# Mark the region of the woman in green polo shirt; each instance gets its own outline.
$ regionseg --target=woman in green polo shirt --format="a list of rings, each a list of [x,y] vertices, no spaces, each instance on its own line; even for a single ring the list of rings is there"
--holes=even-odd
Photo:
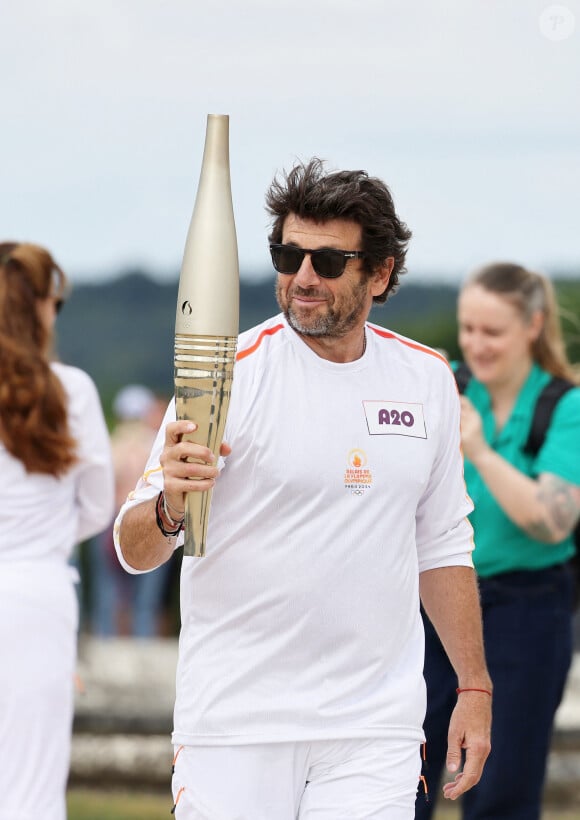
[[[572,388],[558,402],[543,444],[536,456],[524,452],[537,398],[553,375],[579,383],[566,356],[553,289],[548,279],[512,263],[488,265],[471,275],[461,290],[458,305],[459,345],[472,374],[462,399],[461,423],[466,485],[476,508],[470,517],[474,530],[474,562],[480,581],[487,662],[494,686],[493,699],[492,749],[480,783],[463,796],[463,820],[533,820],[540,817],[543,786],[554,715],[560,702],[572,655],[572,611],[573,581],[567,562],[574,553],[572,532],[580,513],[580,388]],[[430,623],[426,621],[425,677],[429,694],[426,721],[426,776],[432,800],[417,799],[416,819],[425,820],[432,815],[437,785],[446,762],[447,726],[456,698],[456,678]],[[489,697],[485,692],[460,693],[461,698]]]

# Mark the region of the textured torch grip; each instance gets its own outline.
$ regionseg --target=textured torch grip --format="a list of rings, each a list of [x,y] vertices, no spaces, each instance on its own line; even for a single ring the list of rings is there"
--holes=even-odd
[[[220,337],[175,335],[175,395],[177,419],[194,421],[198,425],[195,432],[187,435],[187,439],[208,447],[218,457],[222,441],[231,392],[237,341],[237,337]],[[188,493],[185,510],[185,533],[184,554],[199,557],[204,555],[212,491]]]

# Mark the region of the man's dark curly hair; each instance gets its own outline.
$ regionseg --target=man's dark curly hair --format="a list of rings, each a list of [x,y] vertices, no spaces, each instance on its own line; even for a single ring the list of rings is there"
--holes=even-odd
[[[268,241],[281,244],[285,219],[292,213],[300,218],[323,222],[333,219],[344,219],[354,221],[362,227],[363,270],[370,276],[390,256],[394,257],[394,267],[387,287],[382,294],[374,298],[375,303],[384,303],[399,284],[399,276],[405,273],[405,261],[407,246],[412,234],[405,224],[397,216],[390,191],[380,179],[371,177],[363,170],[325,173],[323,161],[313,157],[307,164],[299,163],[281,178],[275,177],[266,195],[266,209],[273,218],[273,225]]]

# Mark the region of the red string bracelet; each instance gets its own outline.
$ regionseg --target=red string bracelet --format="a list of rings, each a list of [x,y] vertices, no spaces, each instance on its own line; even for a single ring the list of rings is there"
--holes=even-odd
[[[457,688],[456,691],[457,695],[458,695],[464,692],[479,692],[484,693],[491,697],[493,693],[489,690],[481,688]]]
[[[184,526],[184,520],[174,521],[165,509],[164,498],[164,494],[162,490],[158,495],[155,507],[156,521],[158,527],[162,534],[167,537],[179,535]],[[170,529],[166,528],[168,524],[172,528]]]

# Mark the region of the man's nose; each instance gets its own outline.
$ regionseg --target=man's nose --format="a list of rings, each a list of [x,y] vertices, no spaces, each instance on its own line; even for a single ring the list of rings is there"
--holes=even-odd
[[[319,277],[312,265],[311,257],[310,253],[306,253],[299,269],[295,275],[295,282],[304,288],[319,283]]]

